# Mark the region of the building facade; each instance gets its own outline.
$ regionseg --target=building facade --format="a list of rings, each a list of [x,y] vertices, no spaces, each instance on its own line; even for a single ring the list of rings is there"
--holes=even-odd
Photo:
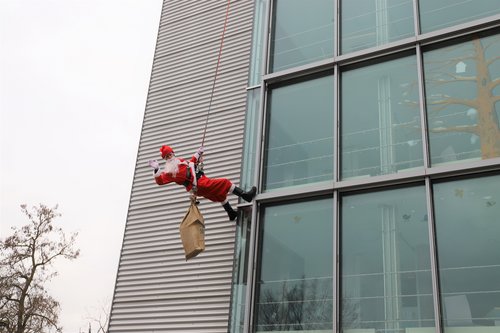
[[[235,0],[231,1],[232,38],[225,46],[223,59],[231,63],[226,73],[221,72],[218,108],[209,125],[207,144],[209,173],[227,176],[246,189],[257,184],[259,192],[253,203],[240,203],[237,225],[229,224],[219,206],[202,202],[207,228],[207,250],[194,260],[184,263],[176,228],[187,205],[182,189],[156,189],[144,164],[163,142],[175,140],[182,152],[194,151],[202,123],[194,126],[198,134],[190,133],[208,93],[211,77],[205,70],[212,57],[194,53],[214,47],[200,42],[210,36],[215,44],[222,24],[225,1],[206,1],[184,8],[185,1],[165,1],[143,127],[111,317],[110,332],[250,332],[275,331],[368,333],[373,332],[429,333],[500,332],[500,2],[496,0]],[[198,30],[204,23],[213,27]]]
[[[161,159],[159,148],[163,145],[172,145],[177,156],[190,159],[202,142],[205,124],[224,23],[227,1],[214,0],[194,1],[165,0],[163,5],[132,187],[109,324],[109,332],[227,332],[233,260],[235,223],[228,221],[227,216],[220,204],[202,200],[199,206],[206,220],[205,237],[206,251],[186,262],[179,232],[179,225],[190,204],[189,195],[184,188],[175,184],[159,186],[155,183],[152,170],[148,165],[148,159]],[[249,54],[251,46],[253,3],[249,1],[231,1],[224,46],[205,138],[205,173],[212,178],[225,177],[238,184],[239,182],[245,113]],[[233,195],[230,202],[236,207],[237,202]]]

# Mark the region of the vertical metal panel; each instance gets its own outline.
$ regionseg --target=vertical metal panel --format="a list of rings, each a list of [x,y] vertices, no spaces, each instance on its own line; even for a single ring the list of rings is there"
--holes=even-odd
[[[224,22],[227,2],[219,0],[189,1],[164,0],[140,141],[110,318],[109,332],[227,332],[234,244],[234,222],[230,222],[220,204],[201,199],[200,208],[206,220],[206,251],[186,262],[179,235],[178,226],[189,205],[188,193],[178,185],[157,186],[153,178],[152,171],[147,165],[148,159],[159,158],[159,147],[164,144],[172,145],[179,157],[189,158],[201,143]],[[205,172],[210,178],[226,177],[238,185],[240,170],[252,21],[253,1],[231,0],[229,15],[221,60],[205,142]],[[236,207],[237,200],[233,195],[229,201]]]
[[[334,302],[333,311],[333,332],[337,333],[341,332],[340,328],[341,316],[341,305],[340,301],[342,296],[341,295],[340,278],[341,280],[340,263],[340,242],[341,238],[340,217],[340,212],[341,200],[340,196],[339,191],[334,191],[333,196],[333,221],[334,225],[333,232],[334,232],[333,239],[333,270],[334,268],[333,277]]]
[[[436,232],[434,214],[434,204],[433,206],[434,199],[431,182],[428,176],[425,180],[427,207],[428,225],[430,253],[431,254],[430,259],[432,279],[432,284],[434,308],[435,330],[436,333],[442,332],[442,318],[441,305],[439,300],[440,298],[440,293],[439,276],[436,241]]]
[[[428,131],[427,111],[425,95],[425,89],[423,61],[423,57],[422,50],[420,44],[416,44],[417,73],[418,82],[419,100],[419,110],[420,114],[422,139],[424,168],[430,168],[430,151]]]

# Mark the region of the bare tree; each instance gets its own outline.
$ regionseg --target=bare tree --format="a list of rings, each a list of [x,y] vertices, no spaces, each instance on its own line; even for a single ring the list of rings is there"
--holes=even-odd
[[[498,39],[483,41],[479,38],[472,40],[469,52],[461,57],[441,61],[444,68],[448,67],[450,63],[466,63],[463,61],[470,61],[476,66],[476,74],[473,76],[462,75],[443,71],[436,71],[434,75],[425,80],[430,84],[435,85],[442,85],[451,84],[459,82],[467,82],[473,84],[476,94],[475,98],[471,99],[464,98],[460,96],[450,96],[443,94],[439,94],[433,97],[428,103],[431,108],[432,112],[438,112],[451,105],[461,105],[475,111],[476,124],[452,126],[431,129],[433,133],[452,132],[465,132],[474,134],[478,136],[481,144],[481,148],[482,158],[500,157],[500,131],[498,119],[495,108],[496,102],[500,101],[500,96],[496,96],[493,92],[496,87],[500,84],[500,78],[492,78],[490,68],[500,57],[494,56],[488,59],[486,53],[487,49],[497,43]]]
[[[107,333],[108,326],[110,317],[110,301],[106,300],[106,301],[102,300],[99,308],[94,309],[94,314],[86,316],[89,321],[89,333],[92,327],[97,327],[97,331],[92,331],[94,333]]]
[[[475,139],[479,140],[482,159],[500,157],[500,125],[496,108],[496,103],[500,102],[498,91],[500,80],[497,63],[500,59],[497,51],[500,39],[496,37],[488,37],[482,38],[478,36],[468,43],[460,44],[437,51],[425,61],[426,73],[425,77],[427,100],[427,110],[429,119],[439,119],[439,125],[430,125],[429,133],[470,133]],[[461,110],[462,117],[439,117],[443,112],[451,113],[451,110]],[[417,105],[416,101],[404,100],[406,105]],[[465,70],[466,66],[472,68],[474,73],[470,74]],[[416,86],[412,84],[409,89]]]
[[[0,242],[0,321],[4,323],[0,328],[0,332],[13,333],[45,333],[53,330],[62,331],[58,324],[60,307],[58,301],[49,295],[45,289],[44,284],[57,275],[52,266],[55,260],[60,257],[72,260],[79,256],[79,250],[74,249],[74,244],[77,234],[73,232],[68,239],[62,229],[54,227],[53,223],[55,218],[60,216],[56,207],[51,208],[41,204],[29,210],[25,205],[21,205],[21,209],[30,222],[20,228],[12,227],[13,234]]]
[[[287,280],[282,283],[281,288],[267,289],[263,291],[259,305],[258,320],[259,329],[265,331],[287,331],[325,329],[331,329],[333,322],[333,306],[334,301],[332,291],[332,279],[307,279],[303,275],[302,278],[291,283]],[[343,299],[341,303],[342,322],[353,323],[358,321],[358,317],[357,304],[352,304]]]

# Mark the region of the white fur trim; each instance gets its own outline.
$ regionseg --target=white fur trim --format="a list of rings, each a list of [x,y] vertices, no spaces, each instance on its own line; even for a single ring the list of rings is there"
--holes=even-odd
[[[232,183],[231,182],[231,186],[229,192],[230,193],[232,193],[234,190],[236,186]]]
[[[221,205],[223,205],[227,203],[228,201],[227,197],[222,203],[221,201]]]
[[[161,172],[162,171],[158,168],[154,174],[154,176],[155,178],[160,176]]]
[[[193,175],[193,180],[192,182],[193,186],[197,186],[197,180],[195,171],[194,164],[193,162],[189,162],[189,168],[191,169],[192,177]]]

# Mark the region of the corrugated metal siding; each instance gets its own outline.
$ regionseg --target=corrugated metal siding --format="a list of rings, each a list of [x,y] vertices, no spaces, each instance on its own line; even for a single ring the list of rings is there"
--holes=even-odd
[[[178,156],[189,158],[201,143],[207,109],[212,86],[227,2],[222,0],[186,1],[164,0],[163,7],[132,189],[108,332],[227,332],[234,245],[234,222],[229,222],[220,204],[201,199],[200,208],[206,220],[206,251],[186,263],[179,235],[178,226],[189,205],[188,193],[179,185],[156,186],[147,160],[159,157],[159,147],[163,144],[172,145]],[[225,177],[238,184],[240,169],[246,99],[246,91],[253,8],[253,0],[232,0],[221,62],[205,142],[205,172],[210,178]],[[235,206],[238,200],[231,195],[231,203]]]

